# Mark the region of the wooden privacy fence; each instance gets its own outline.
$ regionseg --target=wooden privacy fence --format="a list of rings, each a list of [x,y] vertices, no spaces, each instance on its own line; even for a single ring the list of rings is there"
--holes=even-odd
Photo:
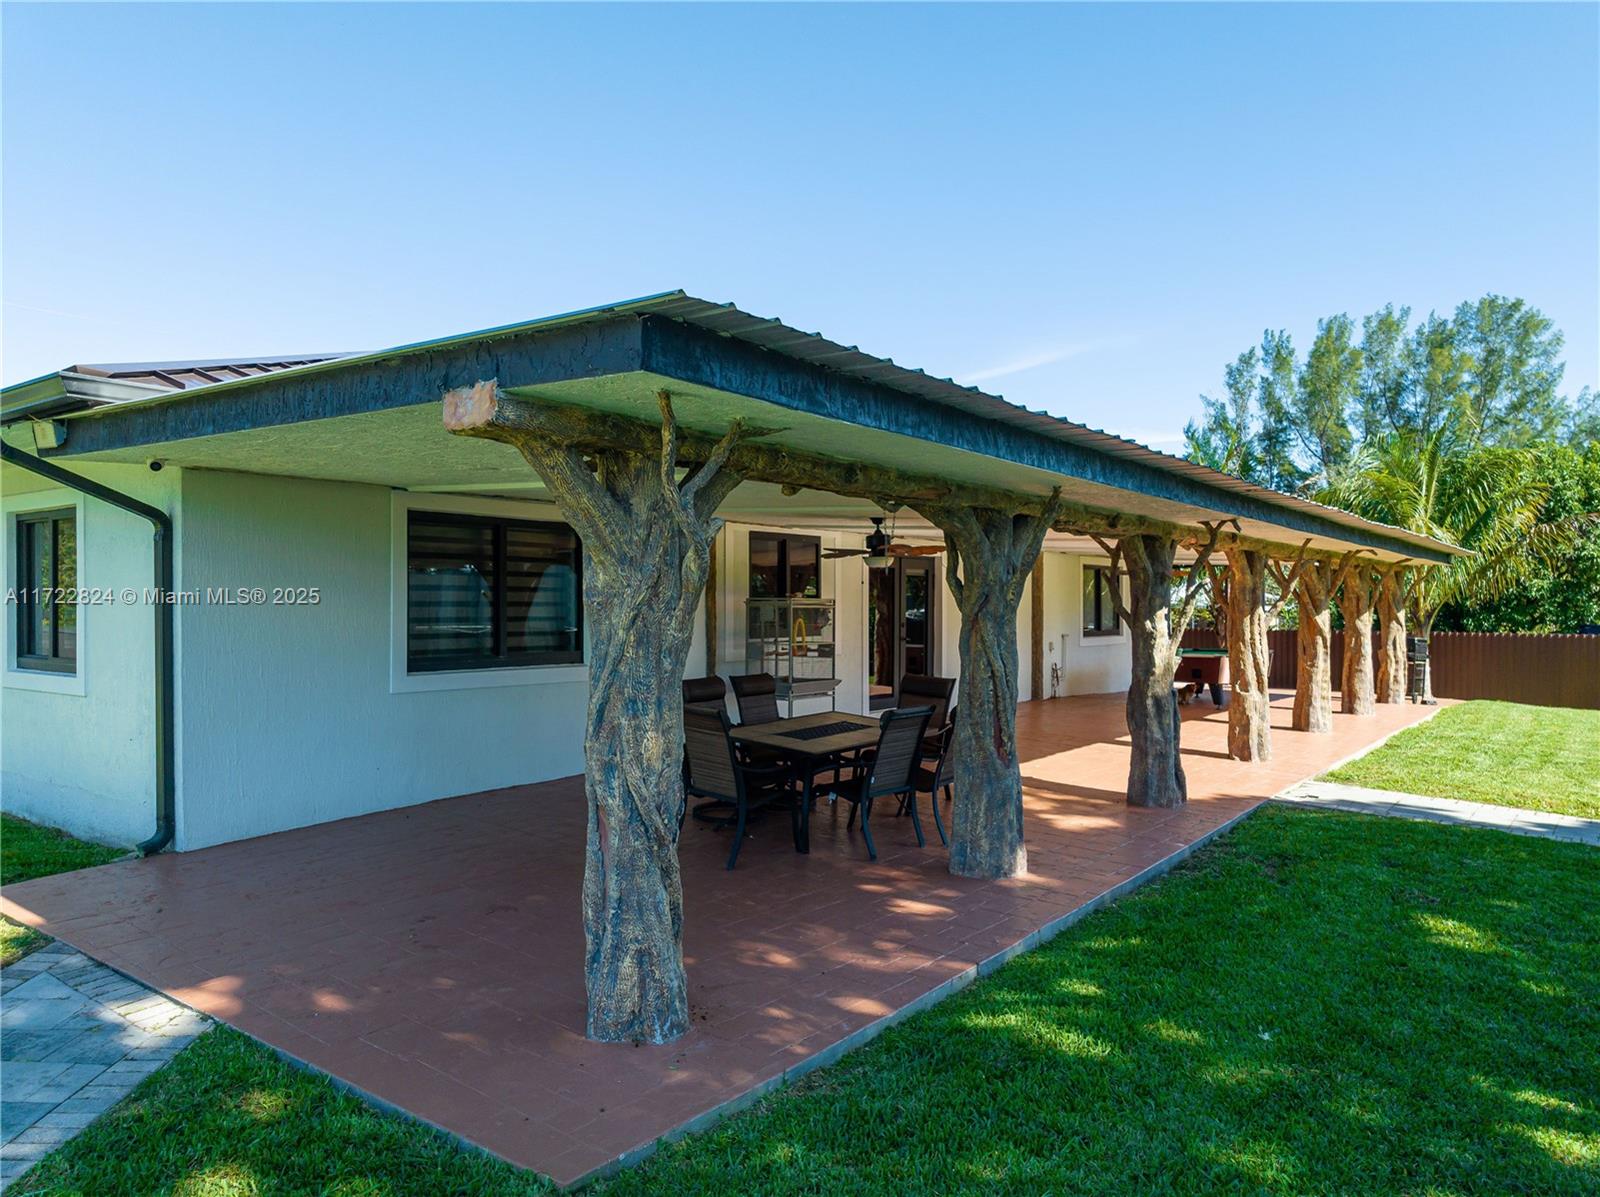
[[[1548,635],[1465,633],[1435,633],[1430,639],[1433,668],[1433,686],[1436,696],[1458,698],[1489,698],[1539,705],[1600,709],[1600,635]]]
[[[1600,709],[1600,636],[1591,635],[1441,632],[1430,637],[1434,695],[1438,697],[1492,699],[1536,705]],[[1279,628],[1268,633],[1271,662],[1269,684],[1276,689],[1292,689],[1295,684],[1296,632]],[[1211,629],[1192,629],[1183,637],[1186,647],[1217,647],[1218,639]],[[1332,638],[1332,673],[1336,689],[1343,661],[1344,632],[1336,629]],[[1374,635],[1374,661],[1378,649]]]

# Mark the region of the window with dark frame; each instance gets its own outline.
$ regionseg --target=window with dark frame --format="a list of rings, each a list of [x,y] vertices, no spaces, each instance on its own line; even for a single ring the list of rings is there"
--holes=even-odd
[[[407,670],[413,673],[576,663],[583,661],[581,544],[575,532],[566,524],[414,510],[407,513]]]
[[[780,597],[820,598],[820,537],[751,532],[749,541],[750,561],[750,598]]]
[[[1087,636],[1109,636],[1119,634],[1122,628],[1116,612],[1112,588],[1117,582],[1110,567],[1085,565],[1083,569],[1083,604],[1082,635]]]
[[[78,608],[75,601],[67,601],[77,588],[76,512],[69,509],[22,514],[16,517],[17,583],[16,668],[75,675],[77,667]]]

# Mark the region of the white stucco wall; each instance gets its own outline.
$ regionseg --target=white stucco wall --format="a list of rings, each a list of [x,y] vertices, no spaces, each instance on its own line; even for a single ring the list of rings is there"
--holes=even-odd
[[[321,600],[313,605],[188,603],[177,609],[178,847],[187,849],[439,798],[581,773],[586,682],[582,665],[413,677],[404,668],[404,512],[409,506],[559,520],[551,505],[403,494],[380,487],[199,470],[151,472],[144,466],[87,466],[84,473],[173,512],[178,529],[178,586],[189,594],[219,587],[317,587]],[[81,610],[81,666],[76,678],[18,674],[14,667],[14,617],[7,619],[6,672],[0,695],[0,759],[5,809],[105,842],[132,844],[154,830],[152,621],[148,604],[120,602]],[[150,536],[144,521],[67,491],[16,488],[18,475],[8,471],[4,496],[7,586],[13,584],[15,512],[57,506],[79,507],[81,585],[118,589],[151,585]],[[1052,663],[1061,662],[1061,695],[1125,690],[1129,679],[1128,637],[1084,638],[1080,610],[1084,558],[1051,552],[1045,556],[1045,694]],[[835,602],[839,710],[867,711],[866,611],[868,570],[857,557],[823,562],[823,593]],[[730,524],[718,541],[718,673],[743,673],[749,534],[760,525]],[[938,570],[934,669],[947,677],[959,672],[959,615]],[[1019,609],[1019,697],[1030,698],[1031,587]],[[702,609],[686,673],[704,673],[706,650]],[[823,547],[859,547],[858,535],[822,534]]]
[[[1052,553],[1046,556],[1046,642],[1055,649],[1054,658],[1047,650],[1044,671],[1048,690],[1051,659],[1061,662],[1062,696],[1126,692],[1131,680],[1131,645],[1125,628],[1116,636],[1083,636],[1082,627],[1083,568],[1087,565],[1108,565],[1107,558]]]
[[[142,592],[154,584],[151,527],[145,520],[52,484],[9,466],[0,475],[0,505],[4,514],[4,588],[16,586],[15,515],[23,511],[71,507],[77,510],[80,588],[110,590],[113,601],[80,606],[78,617],[79,661],[73,677],[15,670],[15,608],[8,602],[5,612],[4,671],[0,687],[0,803],[7,812],[65,829],[78,837],[130,846],[154,832],[153,610]],[[173,513],[179,478],[175,469],[153,474],[145,465],[72,465],[85,476]],[[139,593],[131,604],[120,592],[128,586]]]
[[[554,507],[421,496],[398,497],[383,487],[192,470],[184,476],[184,588],[314,586],[321,590],[316,606],[184,607],[178,846],[190,848],[378,810],[581,772],[586,688],[583,666],[561,666],[406,679],[393,623],[397,514],[406,504],[559,519]]]
[[[1045,552],[1045,578],[1043,684],[1041,694],[1033,695],[1031,671],[1033,578],[1029,577],[1017,612],[1018,701],[1075,695],[1125,691],[1131,678],[1130,648],[1126,633],[1113,637],[1083,637],[1081,631],[1082,568],[1086,561],[1107,564],[1104,558],[1085,558],[1072,554]],[[939,673],[946,676],[959,677],[959,615],[941,574],[940,594],[941,612]],[[1051,664],[1060,666],[1059,688],[1051,690]]]
[[[1033,579],[1030,575],[1025,584],[1023,594],[1018,606],[1017,619],[1017,685],[1019,701],[1028,701],[1036,697],[1032,692],[1032,625]],[[1054,599],[1047,582],[1045,596],[1047,608]],[[1045,667],[1048,678],[1048,662]]]

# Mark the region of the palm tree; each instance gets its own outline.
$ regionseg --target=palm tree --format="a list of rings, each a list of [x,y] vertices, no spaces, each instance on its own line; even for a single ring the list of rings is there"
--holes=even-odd
[[[1407,597],[1411,626],[1427,637],[1442,607],[1456,602],[1489,600],[1508,591],[1548,564],[1573,541],[1583,521],[1540,522],[1549,487],[1538,472],[1536,458],[1528,449],[1480,448],[1456,421],[1427,434],[1408,429],[1368,443],[1331,479],[1318,498],[1369,518],[1472,550],[1471,555],[1453,558],[1449,564],[1413,571]]]

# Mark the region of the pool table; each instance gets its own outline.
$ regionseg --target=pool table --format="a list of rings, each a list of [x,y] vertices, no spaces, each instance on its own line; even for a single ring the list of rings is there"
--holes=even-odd
[[[1182,651],[1175,679],[1175,684],[1192,688],[1196,694],[1201,686],[1208,687],[1214,704],[1218,707],[1224,706],[1223,687],[1230,684],[1228,650],[1219,648],[1189,648]]]

